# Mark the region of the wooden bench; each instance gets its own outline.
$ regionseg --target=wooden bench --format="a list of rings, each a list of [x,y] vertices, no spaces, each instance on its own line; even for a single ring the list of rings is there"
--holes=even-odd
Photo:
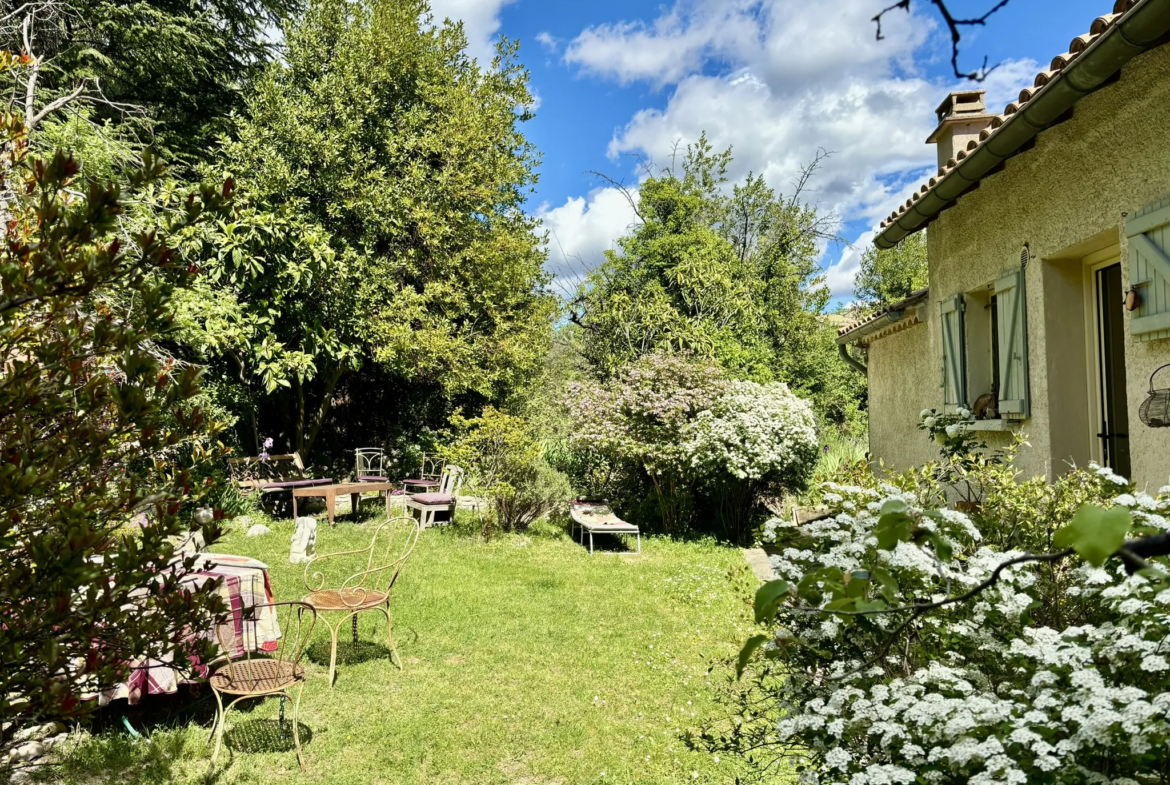
[[[271,455],[266,458],[254,457],[227,459],[230,477],[243,495],[277,493],[307,487],[332,484],[332,478],[311,479],[305,477],[305,468],[298,452],[286,455]]]

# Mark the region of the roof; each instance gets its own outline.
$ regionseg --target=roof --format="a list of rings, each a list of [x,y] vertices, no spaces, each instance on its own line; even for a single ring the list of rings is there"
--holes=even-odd
[[[929,293],[929,288],[923,288],[913,292],[902,300],[881,308],[872,314],[851,324],[839,328],[837,343],[842,344],[855,342],[893,324],[903,327],[918,323],[917,317],[905,319],[905,311],[925,301]]]
[[[884,221],[874,243],[880,248],[891,248],[904,237],[919,230],[1008,158],[1014,155],[1042,130],[1056,123],[1075,102],[1099,88],[1128,61],[1139,54],[1164,42],[1163,37],[1170,29],[1170,0],[1116,0],[1112,12],[1094,19],[1088,32],[1073,39],[1067,52],[1055,56],[1048,69],[1036,75],[1033,86],[1022,90],[1017,101],[1008,104],[1001,115],[993,115],[977,141],[973,140]]]

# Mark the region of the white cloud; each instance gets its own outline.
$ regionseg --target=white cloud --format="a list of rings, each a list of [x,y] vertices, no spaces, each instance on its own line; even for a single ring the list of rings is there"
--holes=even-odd
[[[546,265],[557,279],[556,288],[563,293],[571,291],[587,272],[604,261],[604,251],[615,247],[615,243],[638,218],[627,197],[619,188],[605,187],[593,190],[587,197],[571,197],[562,205],[554,208],[544,205],[536,213],[548,234],[549,259]],[[636,203],[638,195],[637,190],[628,192]]]
[[[478,59],[481,65],[489,64],[495,53],[495,44],[500,26],[500,15],[502,8],[516,0],[431,0],[431,9],[436,22],[449,18],[453,21],[462,21],[468,40],[467,50],[470,55]]]
[[[625,22],[588,28],[566,47],[564,61],[622,84],[640,80],[655,86],[674,86],[664,108],[638,111],[614,136],[607,151],[614,161],[630,151],[661,160],[676,142],[694,142],[704,131],[715,148],[734,147],[733,181],[752,171],[763,175],[774,188],[785,192],[820,148],[831,152],[804,197],[844,219],[876,225],[935,169],[935,150],[924,141],[935,125],[934,109],[955,85],[928,80],[916,64],[924,59],[949,56],[949,42],[940,40],[931,17],[900,13],[888,16],[883,25],[884,41],[875,40],[873,0],[679,0],[651,23]],[[985,82],[990,111],[1000,111],[1039,70],[1033,61],[1007,62]],[[852,239],[855,246],[827,271],[835,296],[848,295],[863,250],[873,232]]]
[[[860,269],[861,258],[864,251],[872,242],[875,235],[874,231],[870,230],[859,236],[850,246],[845,248],[839,260],[828,267],[825,272],[826,282],[834,298],[852,299],[854,280]]]

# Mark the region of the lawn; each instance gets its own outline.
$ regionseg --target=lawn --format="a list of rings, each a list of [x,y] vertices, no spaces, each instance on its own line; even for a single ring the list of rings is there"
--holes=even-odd
[[[750,595],[755,586],[739,549],[645,537],[643,554],[600,552],[592,557],[558,528],[545,524],[538,531],[484,542],[453,526],[425,530],[394,594],[395,636],[406,667],[402,672],[390,663],[381,614],[368,612],[360,621],[361,646],[342,639],[336,688],[328,688],[328,634],[320,623],[306,657],[309,676],[302,703],[301,724],[308,773],[299,773],[289,737],[276,722],[280,702],[273,698],[229,718],[228,749],[212,772],[206,738],[215,702],[206,695],[148,698],[140,707],[110,706],[49,778],[61,783],[276,783],[522,783],[526,784],[732,782],[738,773],[735,762],[688,749],[683,734],[724,713],[715,696],[731,670],[728,661],[750,633]],[[215,550],[253,556],[269,563],[278,600],[298,599],[302,595],[301,568],[287,564],[291,521],[266,521],[273,533],[254,539],[234,530]],[[321,530],[318,552],[352,549],[368,543],[373,521],[358,524],[341,517],[336,530]],[[136,740],[120,725],[124,714],[144,736]]]

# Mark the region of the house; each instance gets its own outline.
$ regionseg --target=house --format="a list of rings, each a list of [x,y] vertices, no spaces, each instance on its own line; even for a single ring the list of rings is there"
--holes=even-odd
[[[871,458],[900,469],[938,457],[936,448],[917,427],[922,409],[955,410],[982,402],[992,404],[973,425],[991,446],[1005,445],[1018,433],[1029,442],[1017,461],[1025,475],[1055,477],[1070,465],[1098,461],[1154,492],[1170,482],[1170,428],[1150,428],[1139,416],[1155,371],[1170,363],[1170,45],[1170,0],[1119,0],[1111,12],[1097,19],[1000,115],[988,113],[981,90],[952,93],[938,108],[938,126],[927,141],[937,147],[939,171],[882,224],[874,243],[888,249],[910,234],[928,228],[929,287],[839,330],[838,342],[845,358],[869,377]],[[1169,367],[1151,383],[1170,389]]]

